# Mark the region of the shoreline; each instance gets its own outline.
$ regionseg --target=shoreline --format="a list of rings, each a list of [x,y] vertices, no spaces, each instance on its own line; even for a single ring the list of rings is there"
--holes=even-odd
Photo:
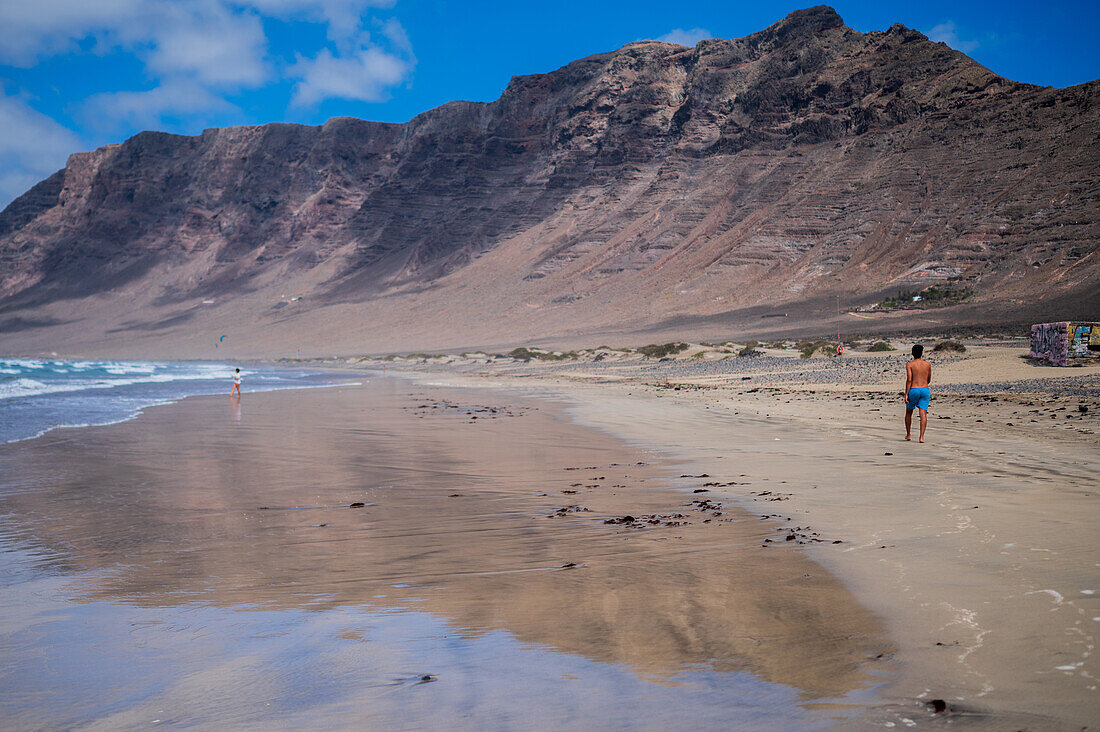
[[[56,400],[86,400],[75,407],[85,409],[79,416],[97,420],[77,423],[47,422],[34,433],[8,438],[0,434],[0,445],[16,443],[35,439],[60,429],[78,429],[109,426],[138,418],[147,409],[174,404],[194,396],[218,396],[223,394],[221,381],[208,376],[198,377],[191,375],[175,378],[140,378],[128,380],[60,383],[51,388],[38,380],[44,377],[38,374],[16,374],[18,383],[27,381],[42,387],[43,391],[0,397],[0,415],[16,424],[30,412],[40,412],[44,408],[57,412]],[[345,370],[311,367],[312,373],[303,373],[298,369],[259,362],[242,363],[245,368],[261,368],[267,371],[261,378],[270,378],[271,372],[289,374],[292,381],[282,384],[260,382],[258,386],[253,382],[251,394],[282,390],[323,388],[340,385],[343,381],[313,383],[309,381],[325,376],[347,378],[350,374]],[[123,362],[125,367],[144,366],[155,368],[183,366],[224,366],[228,377],[230,364],[213,364],[208,361],[159,361]],[[51,363],[64,368],[48,375],[68,374],[74,365],[108,367],[115,362],[94,363],[51,359]],[[136,390],[156,389],[167,393],[130,393]],[[245,372],[255,377],[258,372]]]

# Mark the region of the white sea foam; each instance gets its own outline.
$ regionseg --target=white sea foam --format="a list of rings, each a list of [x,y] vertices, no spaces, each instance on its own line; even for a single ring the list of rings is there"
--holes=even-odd
[[[36,380],[28,378],[18,378],[6,383],[0,384],[0,399],[25,396],[42,393],[48,388],[46,384]]]
[[[108,389],[146,383],[164,383],[208,379],[230,379],[233,372],[232,367],[222,364],[198,364],[172,365],[161,363],[111,362],[78,362],[46,361],[34,359],[9,359],[0,361],[5,375],[19,377],[12,379],[0,379],[0,400],[97,389]],[[250,375],[249,371],[242,370],[242,375]]]
[[[128,361],[75,361],[0,358],[0,439],[1,443],[33,438],[56,428],[104,425],[132,418],[148,407],[175,402],[186,396],[227,392],[235,367],[222,363],[132,362]],[[241,369],[241,375],[254,377],[246,381],[246,391],[252,391],[337,385],[332,382],[316,378],[318,374],[290,369]]]

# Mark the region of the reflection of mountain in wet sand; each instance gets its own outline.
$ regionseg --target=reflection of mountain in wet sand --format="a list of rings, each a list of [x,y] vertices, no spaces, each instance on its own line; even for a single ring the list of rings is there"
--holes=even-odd
[[[110,568],[89,581],[85,594],[154,607],[189,602],[270,609],[350,605],[411,606],[445,616],[463,635],[503,628],[522,640],[605,662],[626,664],[649,679],[667,678],[691,665],[750,671],[767,680],[797,687],[806,699],[836,696],[872,683],[873,659],[890,650],[878,620],[860,607],[837,580],[789,546],[760,549],[761,538],[776,533],[772,524],[727,506],[718,517],[688,507],[691,496],[666,489],[668,470],[639,464],[646,455],[610,437],[571,425],[546,404],[500,404],[499,392],[429,390],[382,378],[362,387],[275,393],[246,399],[238,416],[223,399],[194,399],[109,428],[62,433],[0,452],[0,473],[18,477],[0,500],[0,512],[19,518],[5,521],[4,532],[48,549],[55,565],[66,571]],[[601,518],[626,514],[684,514],[689,525],[637,529],[603,524]],[[551,517],[555,509],[573,505],[590,509]]]

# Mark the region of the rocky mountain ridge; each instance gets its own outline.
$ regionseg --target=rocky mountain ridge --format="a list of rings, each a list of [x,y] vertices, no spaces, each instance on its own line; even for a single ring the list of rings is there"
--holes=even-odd
[[[242,353],[264,355],[292,344],[341,352],[460,347],[692,328],[701,333],[832,330],[836,309],[873,302],[894,290],[947,282],[973,290],[974,300],[937,315],[943,322],[991,323],[1052,317],[1099,317],[1100,81],[1065,89],[1039,88],[1002,79],[964,55],[900,25],[868,34],[851,30],[830,7],[805,9],[741,40],[705,40],[692,48],[648,40],[579,60],[550,73],[515,78],[492,103],[451,102],[400,125],[336,118],[319,127],[283,124],[208,130],[194,138],[146,131],[120,144],[81,154],[0,212],[0,327],[5,351],[106,346],[187,353],[206,348],[215,332],[229,330]],[[845,327],[895,327],[893,321],[844,322]],[[761,314],[787,314],[763,324]]]

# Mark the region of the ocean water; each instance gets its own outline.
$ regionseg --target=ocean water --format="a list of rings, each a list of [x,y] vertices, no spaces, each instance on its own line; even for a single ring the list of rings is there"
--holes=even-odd
[[[53,429],[110,424],[135,417],[148,407],[170,403],[191,395],[229,393],[235,368],[241,367],[243,393],[278,389],[326,386],[340,381],[330,375],[314,370],[249,366],[243,367],[228,363],[111,361],[0,358],[0,444],[39,436]]]

